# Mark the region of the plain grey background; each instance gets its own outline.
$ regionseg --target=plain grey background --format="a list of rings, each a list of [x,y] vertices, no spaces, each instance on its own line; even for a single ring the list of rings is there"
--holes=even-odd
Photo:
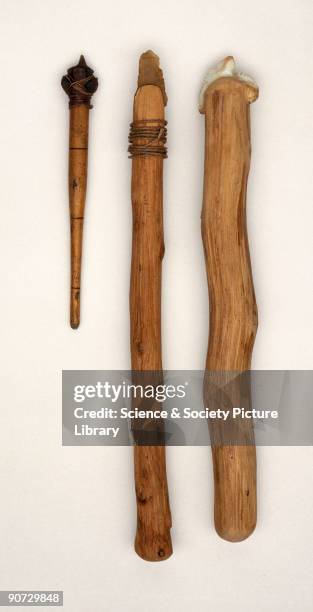
[[[0,50],[1,66],[1,219],[0,223],[1,275],[1,353],[0,476],[2,497],[0,528],[0,589],[63,589],[65,612],[135,611],[241,611],[309,612],[312,601],[312,448],[260,448],[258,452],[259,519],[254,536],[236,546],[220,540],[213,529],[211,457],[208,448],[169,448],[168,470],[172,509],[174,556],[162,564],[146,564],[133,553],[135,514],[131,448],[61,448],[61,369],[126,369],[130,368],[128,302],[131,233],[130,174],[127,140],[140,53],[151,47],[160,56],[168,93],[169,157],[165,164],[164,202],[166,255],[164,260],[163,305],[163,349],[165,369],[201,369],[204,365],[208,333],[208,300],[200,232],[200,213],[202,192],[204,120],[197,110],[198,91],[206,70],[228,54],[234,54],[240,69],[252,75],[260,86],[260,96],[251,109],[253,155],[248,192],[248,220],[252,261],[260,320],[252,367],[262,369],[310,369],[313,362],[312,230],[313,226],[312,185],[312,36],[313,6],[310,0],[213,0],[105,1],[96,0],[1,0]],[[59,79],[83,52],[100,79],[91,114],[89,176],[85,228],[81,328],[73,332],[68,323],[69,269],[69,230],[67,192],[68,107]]]

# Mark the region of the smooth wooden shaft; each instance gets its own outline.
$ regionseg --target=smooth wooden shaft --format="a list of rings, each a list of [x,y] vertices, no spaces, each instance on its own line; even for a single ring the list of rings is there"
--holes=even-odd
[[[81,276],[82,243],[83,235],[83,223],[86,197],[87,175],[88,149],[88,134],[89,108],[85,105],[71,107],[70,112],[69,164],[69,196],[71,227],[71,288],[70,311],[70,322],[72,328],[78,328],[80,321],[80,298]]]
[[[257,328],[257,312],[251,270],[246,227],[246,191],[250,162],[250,134],[249,107],[246,84],[231,78],[222,78],[212,85],[207,92],[204,107],[206,123],[204,193],[202,217],[202,231],[210,299],[210,329],[206,368],[210,370],[239,372],[250,369],[253,345]],[[224,538],[231,541],[239,541],[250,535],[256,525],[256,456],[254,444],[235,446],[212,446],[215,489],[215,524],[217,532]],[[252,424],[245,422],[248,439],[253,439]]]
[[[161,268],[164,251],[163,234],[163,159],[159,157],[134,157],[132,164],[132,199],[133,221],[132,258],[130,294],[131,350],[132,369],[138,371],[154,371],[162,369],[161,345]],[[172,548],[170,532],[171,522],[166,471],[165,446],[134,446],[135,484],[137,507],[137,529],[135,543],[136,552],[145,560],[156,561],[167,559],[172,553]],[[139,87],[134,102],[134,121],[145,119],[164,119],[164,103],[161,89],[153,84]]]

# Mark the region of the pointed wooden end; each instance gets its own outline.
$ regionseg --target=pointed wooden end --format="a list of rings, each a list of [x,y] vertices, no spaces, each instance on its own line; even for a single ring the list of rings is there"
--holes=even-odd
[[[167,102],[167,97],[165,89],[165,85],[163,77],[163,73],[160,67],[160,61],[158,56],[152,51],[148,50],[140,56],[139,65],[138,88],[147,85],[155,85],[161,89],[163,96],[165,106]]]

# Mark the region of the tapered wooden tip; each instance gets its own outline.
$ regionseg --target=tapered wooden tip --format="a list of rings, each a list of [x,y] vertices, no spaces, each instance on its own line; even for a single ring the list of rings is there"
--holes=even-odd
[[[165,106],[167,102],[167,97],[165,89],[165,85],[163,77],[163,73],[160,67],[160,62],[159,58],[152,50],[148,50],[140,56],[139,65],[138,88],[147,85],[155,85],[161,89],[163,96]]]
[[[70,309],[70,325],[72,329],[76,329],[79,327],[80,321],[80,289],[75,288],[71,288]]]

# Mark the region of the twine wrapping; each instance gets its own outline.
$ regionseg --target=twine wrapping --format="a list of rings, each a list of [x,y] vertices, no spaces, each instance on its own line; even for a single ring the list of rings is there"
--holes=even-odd
[[[148,156],[157,156],[163,158],[167,158],[167,150],[166,146],[167,134],[166,121],[158,119],[148,119],[146,120],[137,121],[130,124],[129,143],[128,152],[130,153],[129,158],[133,158],[139,156],[147,157]],[[144,142],[138,142],[138,140],[144,140]]]

